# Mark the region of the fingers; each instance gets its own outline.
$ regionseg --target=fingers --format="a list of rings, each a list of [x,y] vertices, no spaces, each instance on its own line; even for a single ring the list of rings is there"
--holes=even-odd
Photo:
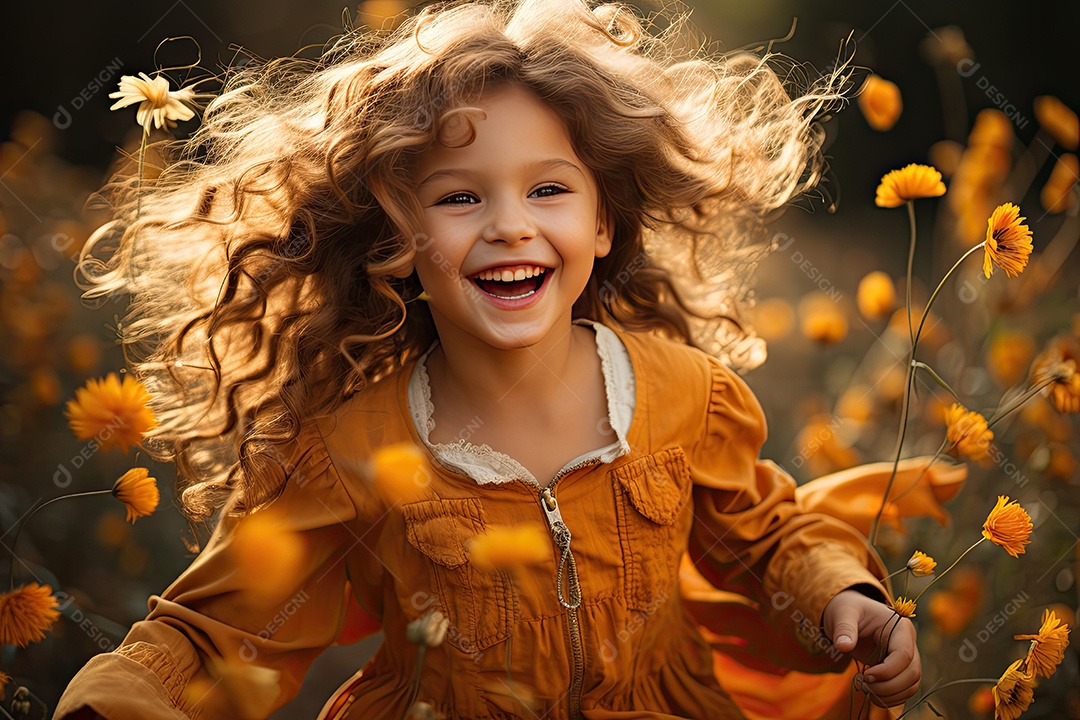
[[[875,704],[886,707],[903,703],[917,693],[921,677],[921,667],[917,658],[913,659],[903,657],[904,653],[890,653],[885,662],[867,670],[863,675],[864,687]],[[895,656],[899,658],[894,664],[899,667],[892,667],[889,660]]]
[[[899,704],[916,694],[921,680],[921,662],[915,642],[913,625],[908,620],[897,627],[889,643],[889,651],[883,662],[866,669],[863,674],[864,687],[876,704],[886,707]]]
[[[856,605],[843,602],[842,598],[834,607],[827,607],[823,620],[824,628],[827,635],[832,641],[837,650],[845,653],[854,650],[859,636],[858,627],[861,613]]]

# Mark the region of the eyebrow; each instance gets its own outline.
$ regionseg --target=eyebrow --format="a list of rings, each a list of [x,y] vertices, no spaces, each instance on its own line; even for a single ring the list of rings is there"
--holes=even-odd
[[[573,170],[584,178],[588,175],[576,164],[568,160],[560,158],[552,158],[531,163],[524,168],[528,172],[542,171],[548,169],[564,168]],[[448,168],[433,172],[415,186],[417,190],[431,182],[446,177],[469,177],[475,174],[475,171],[458,168]]]

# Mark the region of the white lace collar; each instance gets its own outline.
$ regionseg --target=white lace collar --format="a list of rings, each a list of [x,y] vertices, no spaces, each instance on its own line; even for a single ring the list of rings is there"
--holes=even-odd
[[[437,460],[450,470],[471,477],[479,484],[502,483],[518,478],[541,488],[539,481],[515,459],[484,444],[475,445],[467,440],[474,429],[470,425],[463,429],[459,440],[453,443],[432,443],[429,438],[435,426],[434,413],[426,361],[434,346],[418,360],[409,379],[408,398],[410,413],[419,436]],[[627,350],[614,332],[602,324],[586,320],[574,321],[595,330],[597,350],[601,363],[608,408],[608,420],[617,437],[613,443],[575,458],[567,463],[563,468],[588,460],[598,459],[602,463],[610,462],[631,451],[626,438],[632,422],[635,406],[635,382],[633,369]]]

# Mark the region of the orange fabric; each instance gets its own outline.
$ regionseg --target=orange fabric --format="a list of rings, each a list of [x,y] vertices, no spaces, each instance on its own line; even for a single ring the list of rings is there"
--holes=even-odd
[[[236,523],[226,519],[188,571],[150,604],[150,615],[133,628],[117,652],[95,658],[72,682],[57,708],[57,720],[86,705],[110,720],[218,717],[221,711],[202,700],[207,683],[225,667],[242,679],[223,687],[278,687],[261,706],[244,705],[254,691],[231,694],[239,715],[264,716],[293,697],[316,654],[337,640],[354,640],[380,623],[386,639],[340,703],[343,718],[402,717],[418,652],[405,638],[406,624],[436,607],[451,621],[444,643],[426,653],[420,697],[451,718],[532,717],[506,685],[507,657],[517,689],[528,688],[536,713],[555,720],[568,718],[576,699],[585,720],[745,717],[718,681],[711,641],[753,652],[759,669],[776,675],[779,668],[835,672],[847,665],[821,650],[820,620],[825,604],[840,590],[860,583],[884,595],[881,564],[858,532],[801,497],[790,477],[757,455],[766,433],[761,409],[742,379],[699,351],[647,335],[619,332],[635,370],[636,407],[628,438],[632,452],[608,464],[583,467],[563,476],[554,487],[580,580],[582,604],[571,614],[556,594],[560,552],[553,541],[549,560],[509,574],[481,571],[468,561],[467,543],[489,526],[546,522],[537,488],[519,480],[487,486],[434,465],[427,499],[384,508],[365,481],[365,462],[374,448],[407,439],[421,446],[407,408],[409,366],[348,401],[334,416],[307,427],[280,460],[286,489],[275,503],[303,543],[301,570],[275,598],[239,583],[228,547]],[[693,589],[679,587],[688,565],[700,574]]]

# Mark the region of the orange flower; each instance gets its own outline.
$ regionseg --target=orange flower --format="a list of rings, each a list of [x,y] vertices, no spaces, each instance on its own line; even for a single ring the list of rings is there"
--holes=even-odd
[[[903,168],[889,172],[882,179],[876,191],[875,204],[880,207],[892,208],[900,206],[905,202],[921,198],[936,197],[943,195],[946,190],[939,171],[927,165],[909,164]]]
[[[933,144],[928,151],[928,156],[933,167],[938,168],[944,177],[952,177],[959,169],[964,152],[964,146],[956,141],[948,140],[942,140]]]
[[[1023,660],[1017,660],[1008,667],[992,690],[995,706],[995,720],[1016,720],[1033,703],[1034,679],[1031,675],[1024,673],[1019,669]]]
[[[50,586],[35,583],[24,585],[10,592],[0,595],[0,645],[9,644],[19,647],[25,647],[32,643],[41,641],[53,624],[59,617],[58,603]]]
[[[994,434],[988,427],[987,421],[981,414],[968,410],[958,403],[954,403],[946,413],[947,437],[959,454],[975,461],[981,461],[987,457]]]
[[[229,551],[237,569],[238,580],[246,590],[259,593],[264,597],[280,598],[296,591],[295,580],[300,574],[304,556],[303,541],[278,510],[272,507],[248,515],[239,521]]]
[[[1054,443],[1049,446],[1050,454],[1049,460],[1044,471],[1047,477],[1067,481],[1072,478],[1076,470],[1077,461],[1068,446],[1060,443]]]
[[[1063,334],[1052,339],[1044,351],[1039,354],[1032,363],[1031,374],[1033,383],[1040,385],[1050,382],[1046,389],[1055,408],[1062,413],[1080,413],[1080,375],[1076,371],[1080,361],[1080,342],[1068,334]]]
[[[1031,232],[1027,225],[1020,224],[1027,218],[1019,216],[1019,208],[1010,202],[996,207],[988,221],[984,250],[983,272],[986,278],[990,278],[995,265],[1004,271],[1008,277],[1016,277],[1025,269],[1032,251]]]
[[[815,414],[809,418],[797,437],[796,444],[799,449],[799,457],[807,461],[807,470],[810,475],[817,476],[852,467],[858,464],[860,460],[859,454],[851,446],[851,441],[842,437],[840,432],[842,425],[838,424],[835,417],[825,414]]]
[[[933,621],[945,635],[954,637],[966,628],[979,612],[983,604],[984,584],[985,580],[978,570],[966,566],[959,566],[949,573],[950,583],[948,589],[934,594],[930,597],[927,609]]]
[[[887,131],[895,125],[902,111],[902,100],[901,93],[897,85],[876,75],[870,75],[865,82],[858,96],[858,105],[869,125],[874,129],[880,131]]]
[[[932,575],[937,563],[933,558],[920,551],[916,550],[907,563],[906,566],[915,577],[922,577]]]
[[[1033,106],[1037,121],[1055,140],[1061,146],[1069,150],[1076,150],[1080,141],[1080,123],[1076,113],[1069,108],[1058,98],[1051,96],[1042,96],[1035,98]]]
[[[431,480],[431,475],[425,455],[417,446],[409,442],[401,442],[382,447],[374,452],[371,459],[371,469],[376,487],[385,500],[391,504],[412,502],[422,499]]]
[[[403,0],[362,0],[357,8],[357,12],[364,24],[374,29],[388,31],[398,26],[407,16],[409,5]]]
[[[838,343],[846,337],[848,330],[848,323],[843,311],[836,302],[823,293],[812,293],[800,301],[799,308],[801,319],[800,325],[802,333],[809,339],[826,345]]]
[[[891,606],[894,611],[900,616],[910,618],[915,616],[916,604],[914,600],[907,599],[903,597],[898,597],[893,602]]]
[[[860,312],[867,320],[877,320],[891,312],[896,306],[896,291],[892,279],[884,272],[876,271],[868,274],[860,281],[857,292],[857,304]]]
[[[1050,177],[1040,193],[1040,200],[1043,207],[1050,213],[1054,214],[1064,212],[1074,200],[1072,190],[1080,173],[1077,157],[1071,154],[1062,154],[1055,164]]]
[[[5,697],[5,688],[7,684],[11,682],[10,676],[0,670],[0,700],[3,700]]]
[[[995,702],[991,686],[987,685],[979,688],[972,693],[969,697],[967,706],[969,711],[975,715],[982,715],[987,714],[993,711],[995,707]]]
[[[1056,615],[1054,611],[1047,609],[1043,613],[1040,630],[1037,634],[1029,634],[1015,635],[1013,639],[1022,640],[1031,640],[1031,645],[1026,660],[1027,671],[1035,676],[1049,678],[1054,672],[1063,659],[1065,649],[1068,645],[1068,637],[1070,630]]]
[[[68,401],[66,412],[71,429],[79,440],[94,439],[104,451],[116,447],[125,453],[131,445],[137,445],[150,430],[157,426],[157,418],[147,404],[151,397],[142,383],[130,375],[125,375],[122,382],[115,373],[111,373],[103,380],[89,379],[85,387],[77,390],[75,399]]]
[[[491,528],[470,541],[468,550],[470,558],[474,565],[485,570],[510,570],[547,561],[552,558],[552,543],[549,534],[536,524],[527,524],[517,527]]]
[[[978,113],[968,139],[969,146],[986,146],[999,149],[1007,153],[1011,152],[1012,146],[1015,139],[1012,122],[1004,112],[994,109],[984,109]]]
[[[760,337],[770,342],[779,340],[789,335],[794,325],[794,312],[791,306],[786,300],[779,298],[770,298],[760,302],[753,308],[752,313],[754,329]]]
[[[159,502],[160,497],[155,478],[149,477],[148,470],[144,468],[132,468],[123,474],[114,485],[112,493],[127,509],[127,521],[133,523],[137,518],[151,515],[155,510]]]
[[[1010,501],[1007,496],[998,496],[996,505],[989,514],[983,526],[982,535],[1003,548],[1014,557],[1025,553],[1024,545],[1031,543],[1029,537],[1032,531],[1032,525],[1030,515],[1015,501]]]

